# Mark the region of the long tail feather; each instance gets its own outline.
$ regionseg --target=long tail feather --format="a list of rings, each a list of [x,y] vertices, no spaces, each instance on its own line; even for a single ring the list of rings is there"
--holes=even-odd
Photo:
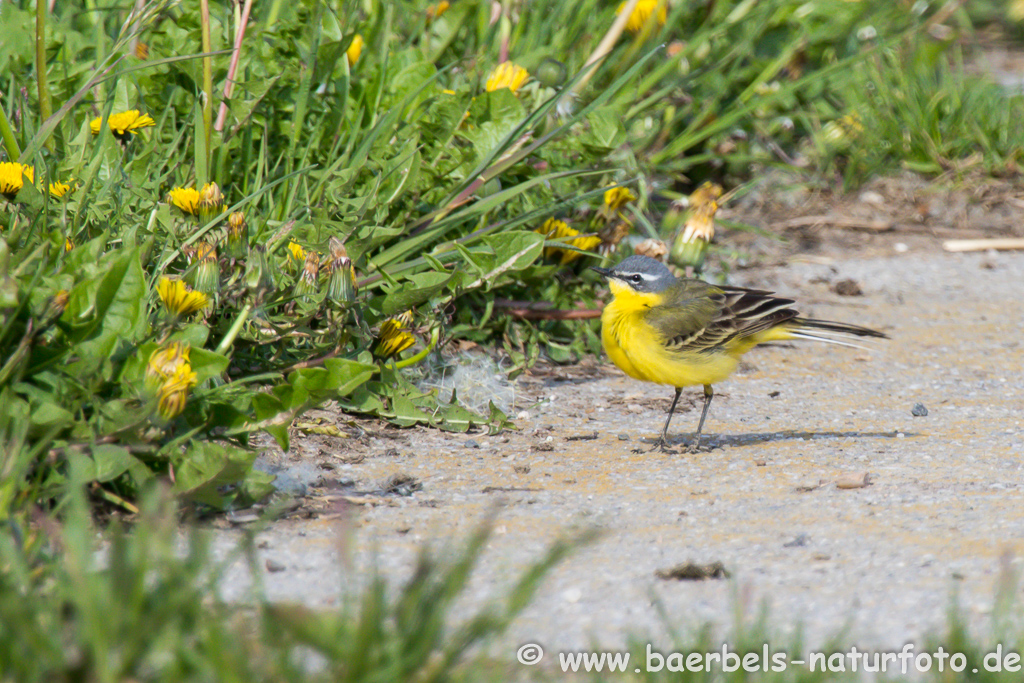
[[[835,333],[846,336],[868,337],[881,338],[889,338],[887,334],[868,328],[844,323],[798,317],[787,323],[797,330],[804,330],[809,329]]]
[[[865,327],[830,321],[801,318],[796,318],[786,323],[787,332],[795,338],[834,344],[854,348],[867,349],[868,347],[855,343],[850,339],[860,337],[880,338],[887,339],[887,334]]]

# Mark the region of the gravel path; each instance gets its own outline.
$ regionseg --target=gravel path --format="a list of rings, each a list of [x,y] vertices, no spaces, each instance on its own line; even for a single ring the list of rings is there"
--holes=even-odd
[[[463,610],[499,591],[554,538],[572,528],[599,527],[602,537],[559,567],[499,650],[511,657],[517,643],[538,642],[548,651],[621,646],[629,635],[658,640],[664,631],[654,603],[661,602],[674,625],[686,628],[708,620],[728,630],[738,609],[752,619],[764,601],[782,633],[802,623],[806,646],[815,648],[846,627],[845,642],[889,650],[943,629],[953,591],[969,624],[986,628],[1002,571],[1018,567],[1024,548],[1024,425],[1024,254],[948,255],[912,251],[891,257],[826,265],[806,264],[742,275],[743,283],[795,296],[804,314],[881,328],[894,338],[869,352],[814,344],[778,345],[753,350],[739,374],[718,386],[705,434],[712,450],[695,455],[632,452],[660,431],[672,389],[640,384],[605,362],[535,374],[519,381],[520,432],[493,437],[407,429],[360,444],[328,437],[295,446],[284,462],[301,475],[326,462],[328,480],[351,478],[363,490],[399,471],[420,479],[424,488],[410,496],[391,496],[375,506],[352,506],[354,560],[346,566],[335,552],[349,525],[327,516],[279,521],[258,536],[261,556],[276,570],[263,576],[270,597],[330,607],[360,568],[375,564],[398,581],[408,576],[412,557],[421,543],[463,538],[499,499],[506,503]],[[679,581],[658,579],[654,572],[687,562],[722,564],[734,580]],[[696,426],[700,389],[681,402],[671,433],[681,440]],[[224,581],[225,596],[243,599],[250,581],[241,565],[235,565]],[[857,281],[863,296],[838,296],[831,288],[844,278]],[[237,530],[219,530],[217,543],[222,552],[237,541]],[[861,483],[866,472],[869,486],[839,489],[835,482]],[[928,415],[911,415],[920,402]],[[597,439],[566,441],[597,432]]]

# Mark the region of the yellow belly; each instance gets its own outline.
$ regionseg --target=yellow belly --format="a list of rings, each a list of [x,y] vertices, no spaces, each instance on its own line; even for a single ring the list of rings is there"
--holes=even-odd
[[[606,306],[602,315],[602,340],[605,351],[614,363],[628,375],[636,379],[679,387],[715,384],[727,378],[736,368],[740,354],[750,347],[733,354],[724,349],[710,352],[674,352],[664,348],[664,342],[659,333],[644,320],[644,309],[627,311],[613,301]]]

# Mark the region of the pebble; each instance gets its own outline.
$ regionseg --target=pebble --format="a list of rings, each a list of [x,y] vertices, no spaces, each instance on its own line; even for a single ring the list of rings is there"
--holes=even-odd
[[[274,573],[283,571],[287,568],[285,565],[275,560],[271,559],[266,559],[265,566],[268,572]]]
[[[630,439],[629,435],[620,433],[619,435],[618,433],[618,440],[623,441],[627,441]]]
[[[916,403],[911,410],[911,414],[916,417],[920,417],[927,416],[929,412],[925,405],[921,403]]]
[[[807,545],[810,540],[808,534],[802,533],[797,535],[793,540],[783,544],[783,547],[791,548],[792,547],[803,547]]]
[[[469,439],[463,443],[465,448],[476,449],[481,448],[478,442],[472,439]]]

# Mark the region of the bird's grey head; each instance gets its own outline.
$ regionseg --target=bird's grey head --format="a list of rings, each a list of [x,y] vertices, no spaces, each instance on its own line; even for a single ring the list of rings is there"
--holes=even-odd
[[[612,279],[620,281],[638,292],[651,293],[661,292],[675,283],[676,278],[664,264],[650,257],[638,255],[634,255],[627,258],[613,268],[609,269],[593,267],[593,269],[608,279]]]

